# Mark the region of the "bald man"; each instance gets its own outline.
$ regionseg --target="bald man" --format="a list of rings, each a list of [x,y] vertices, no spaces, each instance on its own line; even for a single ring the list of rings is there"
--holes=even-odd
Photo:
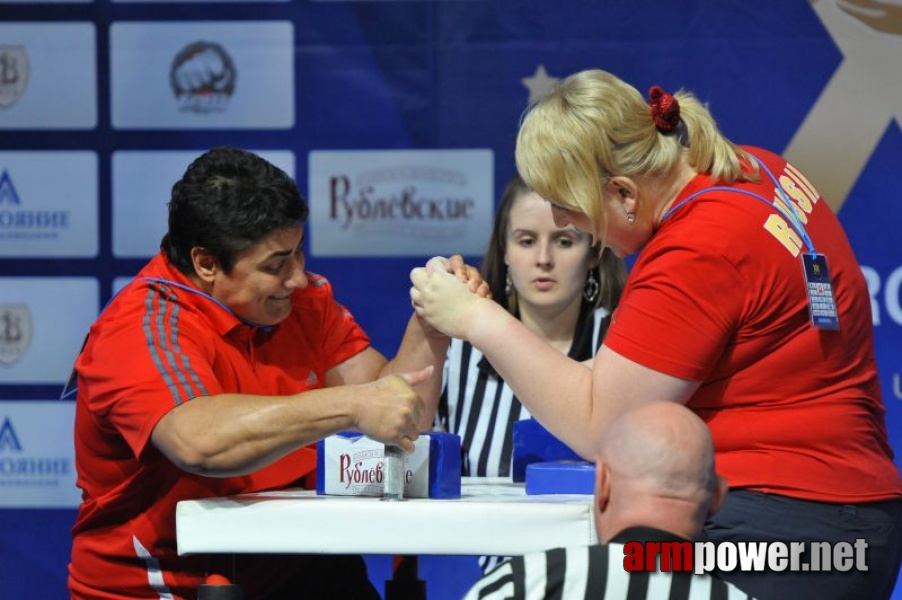
[[[699,539],[707,516],[718,508],[727,491],[726,481],[715,473],[713,444],[707,426],[690,410],[676,403],[660,402],[637,408],[618,419],[606,433],[596,462],[595,521],[601,544],[585,547],[559,548],[542,553],[514,557],[482,577],[465,596],[464,600],[511,600],[549,598],[606,600],[667,598],[671,600],[750,599],[744,592],[710,575],[697,575],[686,572],[626,570],[627,565],[644,564],[640,550],[645,542],[686,542]]]

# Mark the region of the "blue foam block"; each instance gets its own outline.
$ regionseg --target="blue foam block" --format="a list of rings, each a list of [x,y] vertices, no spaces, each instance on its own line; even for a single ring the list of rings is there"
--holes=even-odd
[[[595,483],[595,464],[584,461],[577,461],[561,460],[563,461],[539,462],[531,463],[526,467],[525,490],[527,495],[548,494],[593,494]]]
[[[461,475],[462,471],[461,458],[461,439],[459,435],[445,432],[432,432],[424,434],[430,438],[429,471],[435,475],[429,478],[429,498],[452,499],[461,498]]]
[[[554,436],[535,419],[526,419],[514,423],[513,432],[512,469],[512,478],[514,482],[525,482],[527,466],[532,463],[561,460],[582,461],[583,459],[570,448]]]

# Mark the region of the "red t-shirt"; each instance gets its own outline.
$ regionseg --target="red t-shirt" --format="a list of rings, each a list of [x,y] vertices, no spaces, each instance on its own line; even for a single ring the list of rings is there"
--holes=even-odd
[[[604,344],[612,350],[644,366],[678,378],[703,382],[687,404],[710,425],[717,452],[717,466],[731,486],[811,500],[844,503],[875,501],[902,497],[902,486],[886,434],[884,412],[873,346],[871,309],[866,284],[846,236],[833,212],[806,180],[778,155],[750,147],[748,151],[763,161],[788,192],[818,253],[826,254],[841,325],[838,331],[822,330],[811,325],[801,255],[809,250],[794,233],[789,223],[772,205],[737,192],[707,191],[676,209],[663,223],[638,256]],[[772,202],[776,192],[772,180],[762,168],[760,182],[735,184],[733,188],[754,192]],[[717,184],[700,174],[684,189],[672,206],[694,193]]]
[[[335,301],[328,281],[308,272],[309,286],[292,294],[293,313],[270,331],[246,324],[210,297],[205,295],[159,254],[118,294],[93,325],[87,342],[76,362],[78,385],[75,425],[77,484],[84,491],[75,526],[69,583],[73,598],[109,599],[179,597],[192,597],[204,574],[204,563],[197,557],[177,557],[174,509],[178,501],[259,491],[292,485],[315,470],[315,451],[312,446],[298,450],[263,469],[243,477],[214,478],[188,474],[171,463],[150,442],[151,432],[164,413],[196,397],[230,393],[288,395],[323,387],[326,371],[366,349],[371,342],[347,311]],[[237,565],[247,598],[263,595],[265,589],[252,586],[274,584],[292,574],[277,561],[251,558]]]

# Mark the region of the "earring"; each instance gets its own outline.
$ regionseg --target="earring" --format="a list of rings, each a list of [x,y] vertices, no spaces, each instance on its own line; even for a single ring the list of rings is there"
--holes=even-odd
[[[509,268],[506,272],[505,283],[505,295],[510,296],[513,288],[513,284]]]
[[[597,279],[596,279],[594,270],[589,270],[587,279],[583,294],[584,299],[590,304],[594,302],[598,296],[600,287]]]
[[[626,217],[627,221],[629,224],[633,224],[635,220],[635,214],[632,212],[626,212]]]

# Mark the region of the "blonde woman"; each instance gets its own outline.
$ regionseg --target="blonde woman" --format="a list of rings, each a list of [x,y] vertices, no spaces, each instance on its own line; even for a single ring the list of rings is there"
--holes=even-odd
[[[712,430],[718,467],[732,486],[723,506],[705,528],[711,541],[799,542],[796,569],[755,572],[734,569],[723,577],[756,597],[806,599],[890,598],[902,559],[902,485],[888,440],[874,351],[870,301],[863,275],[837,217],[802,173],[774,152],[735,144],[722,135],[708,109],[690,93],[671,94],[656,85],[645,95],[610,73],[593,69],[569,77],[525,116],[517,139],[516,162],[524,180],[554,205],[556,224],[573,226],[599,239],[619,257],[638,253],[616,313],[591,371],[549,349],[543,341],[493,303],[475,296],[434,263],[412,273],[414,305],[433,326],[480,349],[537,419],[586,458],[595,458],[608,426],[623,413],[651,401],[679,402],[696,412]],[[827,542],[826,549],[856,547],[854,560],[829,570],[812,569],[815,548],[808,541]]]

